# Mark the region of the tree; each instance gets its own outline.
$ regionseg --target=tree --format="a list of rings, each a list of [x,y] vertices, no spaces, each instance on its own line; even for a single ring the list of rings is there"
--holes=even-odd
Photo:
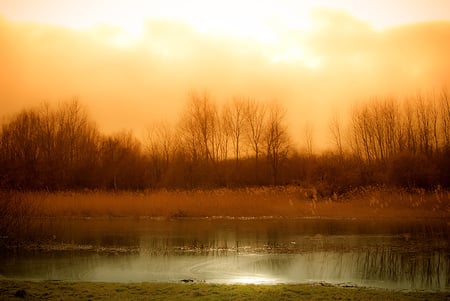
[[[173,130],[167,122],[161,122],[148,128],[145,141],[145,149],[150,161],[150,168],[152,175],[151,183],[156,186],[162,182],[167,173],[172,160],[176,152],[176,142]]]
[[[23,111],[17,115],[7,124],[3,125],[1,140],[1,150],[5,168],[4,175],[9,178],[10,185],[28,188],[36,188],[59,189],[80,185],[84,186],[97,161],[98,132],[94,124],[90,122],[87,114],[76,98],[70,101],[61,103],[57,109],[52,109],[48,103],[44,103],[36,108]]]
[[[57,177],[56,181],[59,182],[60,188],[67,186],[72,187],[89,176],[87,173],[91,172],[93,164],[97,163],[98,142],[99,136],[97,128],[90,120],[86,111],[77,98],[61,103],[53,114],[48,114],[50,120],[45,123],[55,126],[55,128],[50,136],[54,134],[54,148],[52,152],[55,159],[55,164],[47,164],[54,167],[54,173]],[[48,131],[45,135],[49,136]]]
[[[342,127],[341,122],[336,113],[335,115],[333,115],[329,123],[329,130],[331,134],[332,141],[335,146],[337,150],[338,155],[342,158],[344,154],[343,147],[342,131]]]
[[[215,104],[211,100],[209,96],[205,93],[201,95],[195,93],[191,93],[189,101],[182,119],[180,128],[185,142],[185,146],[191,151],[193,161],[202,160],[205,162],[214,161],[216,158],[215,153],[217,145],[216,144],[216,131],[218,127],[217,108]]]
[[[370,164],[374,159],[373,149],[372,146],[373,138],[371,134],[372,130],[371,116],[367,107],[361,105],[353,107],[351,118],[351,135],[353,151],[359,158],[368,161]]]
[[[378,162],[385,162],[389,157],[398,152],[401,146],[400,141],[402,137],[400,129],[400,118],[399,107],[393,99],[387,98],[383,100],[375,99],[368,102],[364,103],[353,109],[352,120],[352,131],[351,136],[353,140],[353,145],[356,146],[355,152],[369,163]]]
[[[269,108],[268,117],[265,129],[265,140],[267,153],[267,157],[271,167],[273,184],[278,184],[279,171],[281,163],[287,158],[288,150],[289,152],[290,141],[285,123],[285,110],[281,107],[279,103],[272,103]]]
[[[187,177],[192,185],[197,185],[201,179],[206,184],[211,184],[216,178],[211,176],[211,174],[217,176],[219,171],[216,167],[218,162],[224,158],[226,142],[224,138],[220,115],[216,105],[206,93],[201,94],[191,93],[185,110],[182,116],[179,126],[178,131],[187,166]]]
[[[40,181],[38,163],[39,163],[40,147],[38,131],[38,126],[40,122],[40,117],[36,110],[24,110],[17,115],[7,124],[3,125],[2,129],[1,144],[1,148],[3,171],[5,179],[3,180],[8,185],[17,188],[36,188],[40,185]]]
[[[304,128],[305,141],[306,145],[306,152],[310,158],[313,154],[313,128],[311,124],[309,123],[307,123]]]
[[[402,142],[404,142],[405,147],[403,147],[402,151],[414,154],[418,151],[418,136],[417,121],[415,117],[414,110],[414,106],[412,105],[410,100],[406,100],[404,104],[403,113],[403,120],[401,125],[402,129]]]
[[[246,127],[246,136],[249,142],[250,147],[254,153],[255,167],[255,180],[258,184],[259,180],[259,160],[261,144],[263,139],[264,127],[266,120],[266,107],[263,103],[259,103],[252,99],[247,99],[245,106],[245,118],[247,126]]]
[[[431,154],[432,150],[432,146],[431,139],[432,135],[431,114],[431,107],[427,103],[424,98],[420,95],[416,96],[415,111],[417,121],[418,139],[420,152],[426,154]]]
[[[101,158],[101,177],[104,186],[117,190],[118,189],[136,189],[145,187],[145,166],[147,165],[142,155],[141,146],[140,142],[135,138],[131,131],[123,131],[113,135],[103,137],[100,148]]]
[[[232,138],[231,140],[234,152],[234,157],[236,164],[236,168],[238,167],[242,144],[243,134],[245,130],[246,120],[245,112],[246,104],[244,98],[235,97],[232,101],[225,104],[223,112],[224,127],[226,135]]]
[[[449,90],[443,89],[440,96],[439,108],[441,123],[441,128],[442,135],[443,145],[445,149],[450,150],[450,97],[448,91]]]

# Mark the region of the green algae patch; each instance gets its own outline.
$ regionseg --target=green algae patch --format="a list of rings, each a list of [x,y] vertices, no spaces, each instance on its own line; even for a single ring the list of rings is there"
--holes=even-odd
[[[354,287],[325,286],[318,284],[292,284],[270,285],[238,285],[194,283],[187,284],[179,283],[112,283],[90,282],[44,281],[32,281],[0,280],[0,300],[126,300],[254,300],[381,300],[385,301],[396,300],[450,300],[450,292],[399,291]]]

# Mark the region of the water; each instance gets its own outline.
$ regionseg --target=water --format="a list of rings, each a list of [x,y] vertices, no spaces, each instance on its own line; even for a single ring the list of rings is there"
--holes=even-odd
[[[317,282],[397,289],[420,289],[442,291],[450,291],[450,227],[448,221],[438,220],[423,221],[353,220],[310,220],[306,219],[290,220],[215,220],[211,219],[195,220],[102,219],[45,220],[52,230],[56,248],[7,254],[0,259],[0,277],[18,279],[47,280],[139,282],[148,281],[178,282],[184,279],[216,283],[294,283]]]

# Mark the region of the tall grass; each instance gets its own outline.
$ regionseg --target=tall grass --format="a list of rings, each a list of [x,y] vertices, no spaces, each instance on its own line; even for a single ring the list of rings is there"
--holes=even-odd
[[[294,186],[287,187],[273,187],[234,189],[199,190],[189,191],[168,191],[164,190],[140,192],[110,192],[100,191],[44,193],[23,193],[20,197],[27,203],[34,203],[38,198],[40,206],[33,212],[35,216],[50,217],[163,217],[173,218],[204,217],[338,217],[350,218],[355,217],[450,217],[450,192],[441,190],[433,192],[417,191],[411,192],[397,189],[377,188],[370,188],[353,192],[344,196],[322,199],[318,198],[314,189],[306,189]]]
[[[9,191],[0,191],[0,246],[4,247],[5,246],[17,245],[24,241],[31,241],[38,238],[39,224],[34,218],[38,213],[41,210],[39,202],[39,198],[34,198],[33,200],[27,199],[21,193]]]
[[[53,242],[66,231],[72,231],[69,223],[60,223],[66,218],[111,218],[122,217],[145,218],[163,218],[174,219],[212,217],[225,218],[340,218],[358,218],[362,219],[383,218],[399,219],[412,218],[443,218],[450,221],[450,193],[442,189],[427,193],[423,190],[413,191],[372,187],[372,188],[359,189],[348,194],[320,200],[315,189],[306,189],[296,186],[285,187],[264,187],[258,188],[179,191],[110,192],[102,191],[56,192],[52,193],[42,192],[22,192],[0,191],[0,251],[21,245]]]
[[[113,217],[137,216],[182,218],[187,217],[236,216],[242,217],[265,216],[300,216],[307,213],[303,205],[299,201],[303,198],[292,191],[286,190],[276,191],[272,189],[260,188],[258,189],[245,189],[233,190],[225,189],[185,191],[170,191],[142,192],[138,193],[128,192],[107,192],[103,191],[91,192],[62,192],[47,195],[44,200],[41,215],[46,216]],[[30,200],[34,198],[35,194],[24,194],[25,198]]]

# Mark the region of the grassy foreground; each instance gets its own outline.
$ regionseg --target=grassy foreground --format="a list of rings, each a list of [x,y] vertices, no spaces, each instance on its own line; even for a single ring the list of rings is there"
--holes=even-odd
[[[404,292],[362,288],[349,288],[329,286],[301,284],[293,285],[235,285],[201,284],[153,283],[105,283],[49,281],[38,282],[26,281],[0,280],[0,300],[17,300],[21,298],[28,300],[334,300],[382,300],[386,301],[393,300],[450,300],[450,293],[440,292]]]

